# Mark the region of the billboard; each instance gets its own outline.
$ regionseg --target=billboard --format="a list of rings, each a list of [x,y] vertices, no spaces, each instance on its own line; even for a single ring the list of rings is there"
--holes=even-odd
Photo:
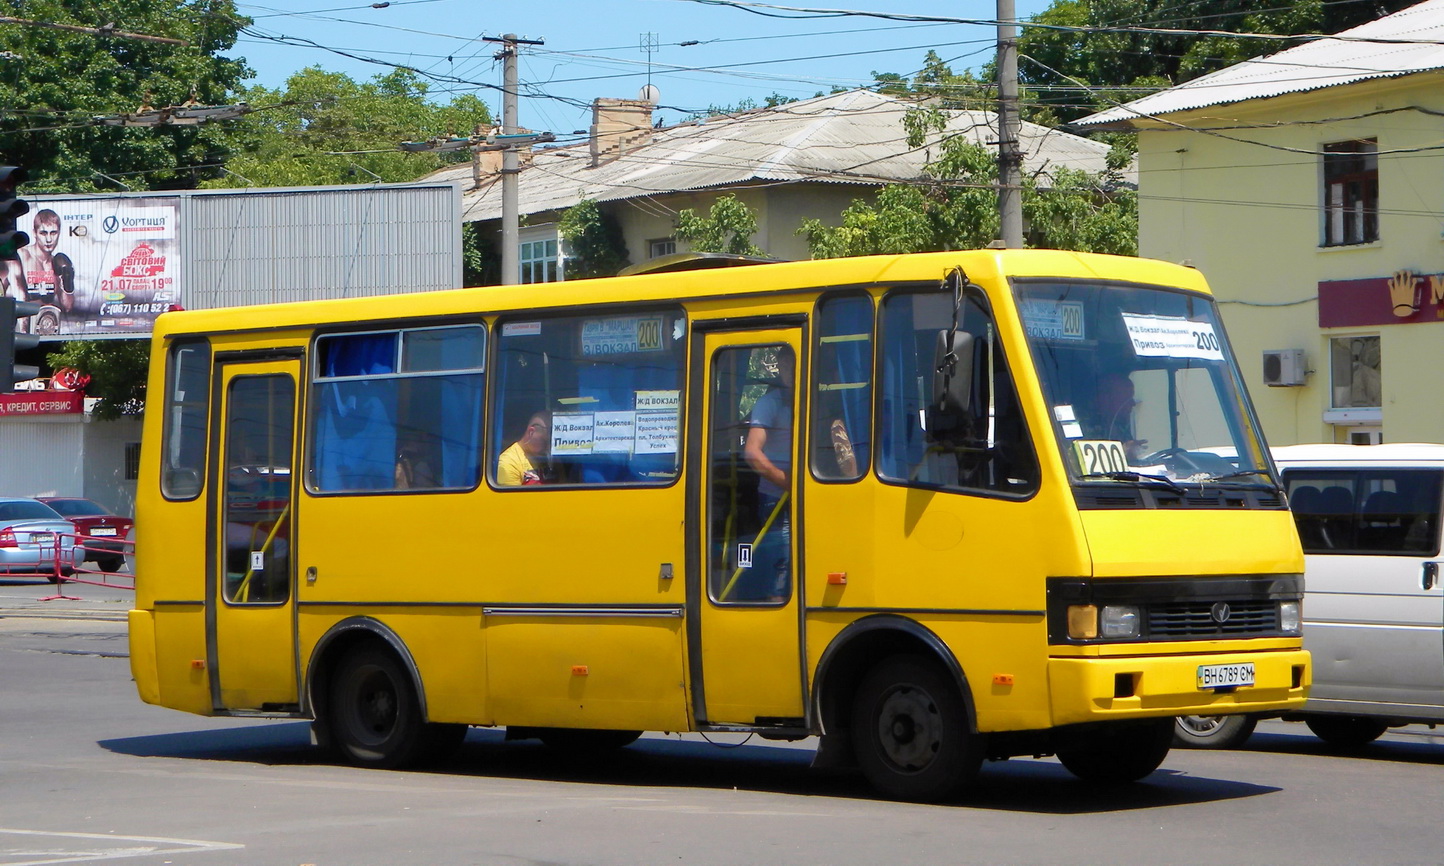
[[[50,337],[85,337],[150,334],[154,318],[179,302],[180,256],[178,234],[179,198],[172,196],[147,197],[33,201],[31,212],[17,219],[17,226],[30,235],[31,243],[20,250],[20,263],[24,276],[27,299],[42,306],[31,322],[31,332]]]

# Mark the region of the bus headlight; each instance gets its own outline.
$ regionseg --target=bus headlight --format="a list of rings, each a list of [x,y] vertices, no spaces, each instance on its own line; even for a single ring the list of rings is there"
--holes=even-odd
[[[1280,603],[1279,612],[1280,631],[1287,634],[1301,634],[1301,602],[1296,601],[1284,601]]]
[[[1139,636],[1141,619],[1139,607],[1131,605],[1106,605],[1101,608],[1099,619],[1100,636],[1106,639],[1114,639],[1135,638]]]
[[[1138,638],[1141,633],[1141,620],[1140,607],[1133,605],[1107,605],[1100,607],[1095,604],[1068,606],[1068,633],[1070,638],[1076,640]]]

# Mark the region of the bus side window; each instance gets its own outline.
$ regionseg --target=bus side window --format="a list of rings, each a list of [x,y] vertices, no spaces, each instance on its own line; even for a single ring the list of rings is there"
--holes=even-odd
[[[817,338],[812,369],[814,385],[809,453],[812,470],[817,478],[825,480],[855,480],[866,474],[871,459],[873,306],[867,294],[825,297],[819,304],[816,317]]]
[[[652,308],[621,315],[514,318],[501,323],[490,434],[492,480],[497,487],[670,484],[679,472],[680,405],[685,351],[685,318],[680,310]]]
[[[201,341],[175,343],[168,354],[167,389],[165,397],[161,481],[162,492],[168,499],[177,500],[194,499],[201,491],[205,467],[211,362],[208,343]]]
[[[313,435],[308,481],[316,492],[375,492],[397,490],[460,490],[473,488],[479,482],[485,331],[479,324],[329,335],[317,338]]]
[[[938,335],[954,327],[953,297],[947,292],[896,291],[883,298],[881,344],[882,353],[878,467],[882,477],[916,486],[967,489],[1018,495],[1030,494],[1040,482],[1036,453],[990,312],[980,291],[969,287],[956,319],[958,331],[972,336],[972,411],[965,430],[944,435],[926,429]]]

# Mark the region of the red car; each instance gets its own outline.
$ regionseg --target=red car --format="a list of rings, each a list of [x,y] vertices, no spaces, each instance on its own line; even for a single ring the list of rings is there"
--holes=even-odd
[[[117,516],[91,500],[75,497],[35,497],[48,505],[76,526],[76,531],[85,548],[83,559],[95,562],[101,571],[119,572],[124,564],[129,545],[121,542],[128,538],[134,524],[133,518]]]

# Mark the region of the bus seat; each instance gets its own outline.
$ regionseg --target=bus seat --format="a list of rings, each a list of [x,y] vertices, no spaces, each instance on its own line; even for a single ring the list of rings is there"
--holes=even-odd
[[[1376,491],[1368,496],[1364,504],[1359,525],[1359,547],[1370,550],[1383,551],[1398,551],[1402,547],[1407,530],[1403,499],[1398,493],[1391,491]]]
[[[1311,485],[1300,485],[1289,494],[1289,503],[1294,516],[1302,544],[1306,550],[1327,549],[1326,537],[1319,512],[1321,493],[1319,489]]]

